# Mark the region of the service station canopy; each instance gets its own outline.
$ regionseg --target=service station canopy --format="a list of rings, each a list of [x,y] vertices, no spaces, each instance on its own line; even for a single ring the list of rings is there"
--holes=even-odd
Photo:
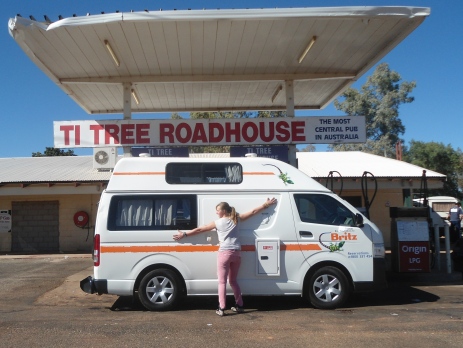
[[[212,10],[152,11],[93,15],[61,19],[55,22],[40,22],[18,16],[9,20],[9,32],[34,63],[89,114],[124,113],[124,88],[133,92],[132,112],[158,112],[256,110],[287,110],[289,83],[294,93],[290,95],[295,109],[321,109],[325,107],[418,27],[430,13],[430,8],[404,7],[334,7],[330,8],[304,8]]]

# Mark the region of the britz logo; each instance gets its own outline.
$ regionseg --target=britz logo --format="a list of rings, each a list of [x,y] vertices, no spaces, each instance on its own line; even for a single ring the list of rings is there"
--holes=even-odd
[[[356,241],[358,236],[355,234],[350,234],[352,233],[345,231],[347,232],[342,233],[342,234],[335,232],[329,232],[321,233],[319,237],[319,241],[321,245],[328,249],[330,252],[343,251],[342,247],[343,247],[347,240],[348,241]],[[330,234],[330,244],[328,245],[323,243],[322,239],[323,238],[321,237],[326,234]]]
[[[263,246],[263,250],[273,250],[273,246]]]
[[[339,234],[335,232],[332,232],[331,235],[331,241],[355,241],[357,240],[357,236],[356,234],[352,234],[349,232],[344,232],[343,234]]]

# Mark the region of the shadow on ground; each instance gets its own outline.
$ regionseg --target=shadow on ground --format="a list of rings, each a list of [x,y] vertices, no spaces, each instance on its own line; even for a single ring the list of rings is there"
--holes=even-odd
[[[393,284],[386,289],[379,291],[353,294],[345,305],[339,310],[375,306],[373,307],[396,305],[402,305],[425,302],[435,302],[439,300],[439,297],[431,293],[407,285]],[[299,296],[244,296],[244,301],[247,312],[256,311],[268,311],[291,310],[302,308],[314,308],[306,299]],[[217,296],[196,296],[186,298],[177,309],[182,311],[199,310],[207,310],[217,308]],[[146,311],[136,297],[119,297],[114,303],[110,309],[114,311]],[[233,298],[229,296],[228,307],[233,304]]]

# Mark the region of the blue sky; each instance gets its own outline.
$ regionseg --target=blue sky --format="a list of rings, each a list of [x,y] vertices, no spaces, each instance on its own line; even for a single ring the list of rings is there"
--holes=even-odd
[[[463,114],[461,104],[461,82],[463,78],[463,22],[460,17],[463,12],[463,0],[397,0],[393,1],[355,0],[313,0],[299,1],[295,0],[201,1],[159,1],[133,0],[129,1],[109,0],[43,0],[39,1],[18,0],[0,2],[0,13],[4,27],[0,35],[2,52],[0,56],[1,98],[0,158],[11,157],[30,157],[33,152],[43,152],[45,148],[53,146],[53,121],[99,119],[87,114],[44,74],[24,53],[9,34],[7,28],[8,20],[19,13],[24,17],[31,15],[40,21],[46,13],[52,20],[57,20],[59,15],[70,18],[74,13],[81,17],[87,13],[98,14],[102,12],[156,10],[189,9],[201,9],[310,7],[349,6],[411,6],[431,8],[431,15],[409,36],[381,61],[388,63],[391,69],[397,71],[404,81],[414,81],[418,84],[412,94],[416,101],[401,107],[400,116],[406,128],[403,138],[406,145],[412,140],[449,144],[455,149],[463,149]],[[323,110],[317,111],[308,110],[303,112],[306,116],[343,115],[331,105]],[[359,89],[373,71],[368,71],[353,87]],[[91,155],[91,149],[78,149],[74,152],[79,155]],[[169,118],[170,114],[153,114],[151,118]],[[324,151],[327,147],[318,145],[316,151]]]

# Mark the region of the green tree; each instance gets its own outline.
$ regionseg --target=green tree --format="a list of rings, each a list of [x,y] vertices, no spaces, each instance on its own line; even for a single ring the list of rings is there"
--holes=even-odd
[[[32,153],[32,157],[42,157],[61,156],[76,156],[73,150],[68,150],[66,151],[52,147],[46,147],[46,148],[43,154],[40,152],[34,152]]]
[[[297,151],[304,152],[313,152],[317,149],[316,148],[313,144],[308,144],[308,145],[300,150]]]
[[[332,145],[331,148],[336,151],[351,151],[356,150],[375,154],[388,157],[395,157],[395,144],[400,140],[400,136],[405,133],[405,128],[399,116],[399,108],[402,103],[411,103],[414,99],[410,94],[416,86],[416,82],[401,82],[401,76],[396,71],[391,71],[387,63],[383,63],[378,65],[373,74],[368,78],[366,83],[362,86],[360,91],[353,88],[348,88],[342,95],[343,101],[335,100],[334,104],[337,109],[343,111],[350,116],[365,116],[366,120],[366,130],[367,140],[365,144],[348,144]]]
[[[461,180],[463,173],[463,153],[459,148],[455,150],[451,145],[444,145],[443,143],[431,142],[426,142],[411,140],[409,148],[404,150],[404,160],[407,162],[447,175],[447,178],[442,189],[434,190],[430,191],[430,195],[441,195],[457,197],[461,200],[462,196],[461,185]]]
[[[287,117],[287,115],[286,111],[258,111],[255,117],[258,118],[268,118],[283,117]]]
[[[171,115],[171,119],[183,119],[183,117],[177,113],[172,113]]]

